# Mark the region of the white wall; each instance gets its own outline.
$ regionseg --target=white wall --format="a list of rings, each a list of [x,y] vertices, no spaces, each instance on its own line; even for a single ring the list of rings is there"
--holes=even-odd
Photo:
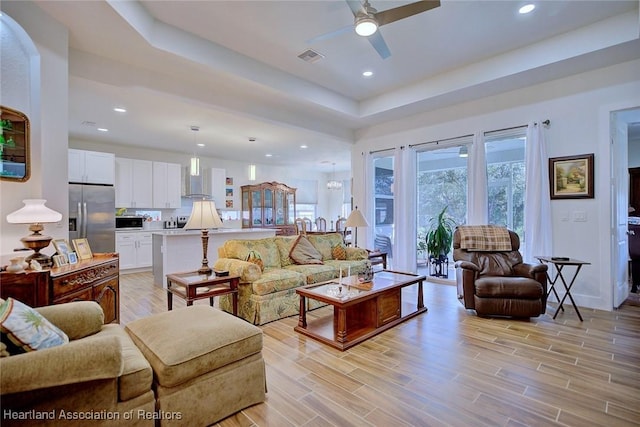
[[[609,181],[610,145],[608,141],[608,111],[622,104],[628,108],[640,105],[640,61],[634,61],[558,80],[411,117],[361,131],[352,153],[352,163],[356,203],[363,205],[368,196],[363,193],[364,166],[361,152],[377,150],[471,134],[477,131],[487,131],[527,124],[531,120],[551,119],[551,125],[547,131],[549,157],[595,153],[595,199],[555,200],[551,201],[553,224],[553,255],[568,256],[590,262],[590,266],[584,267],[572,293],[579,306],[611,310],[612,287],[609,240],[610,232],[610,196]],[[586,212],[587,222],[572,221],[573,212]]]
[[[68,111],[68,36],[67,29],[43,13],[39,7],[25,2],[2,2],[2,45],[0,51],[0,60],[2,64],[1,84],[2,104],[25,113],[30,120],[31,178],[23,183],[0,181],[0,235],[0,259],[3,265],[13,255],[12,250],[23,245],[18,240],[29,233],[27,226],[6,223],[6,215],[22,207],[22,199],[41,198],[47,199],[47,206],[64,214],[60,224],[45,225],[45,233],[55,238],[68,238],[68,230],[66,226],[68,220],[67,167]],[[17,25],[6,25],[7,18],[12,19]],[[42,252],[50,254],[54,251],[50,246]]]

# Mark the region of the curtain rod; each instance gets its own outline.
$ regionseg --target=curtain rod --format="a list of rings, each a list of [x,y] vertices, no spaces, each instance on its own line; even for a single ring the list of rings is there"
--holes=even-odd
[[[415,144],[409,144],[408,147],[411,148],[429,144],[437,144],[457,139],[472,137],[475,135],[473,134],[465,135],[438,140],[426,142]],[[485,132],[485,134],[489,134],[495,132],[499,132],[517,129],[529,126],[527,125],[521,125],[517,126],[511,127]],[[372,154],[381,152],[394,150],[396,148],[387,148],[389,149],[384,149],[369,151],[369,154]],[[550,119],[547,119],[541,122],[545,126],[550,126]],[[534,125],[538,125],[538,123],[534,121]],[[404,148],[403,146],[399,148]],[[364,151],[362,154],[364,155]]]
[[[395,147],[390,148],[377,150],[369,151],[369,154],[373,154],[386,151],[390,151],[395,150]],[[364,151],[362,154],[364,155]]]
[[[464,138],[472,137],[475,135],[471,134],[468,134],[470,135],[466,135],[449,138],[438,140],[426,142],[415,144],[410,144],[409,146],[410,148],[431,144],[437,144],[442,143],[453,140]]]
[[[522,125],[505,128],[502,129],[492,130],[484,133],[486,134],[490,134],[495,132],[499,132],[513,130],[521,128],[525,128],[529,125],[524,124],[526,125]],[[547,119],[541,122],[544,126],[548,126],[550,125],[550,121],[551,120]],[[538,123],[534,121],[534,125],[538,126]]]

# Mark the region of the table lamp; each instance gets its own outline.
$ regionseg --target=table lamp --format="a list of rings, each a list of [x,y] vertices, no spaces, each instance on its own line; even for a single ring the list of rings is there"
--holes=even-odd
[[[46,200],[40,199],[28,199],[23,200],[24,206],[6,216],[7,222],[15,224],[31,224],[28,229],[33,233],[21,239],[25,247],[35,252],[24,260],[28,262],[34,259],[44,267],[50,267],[52,263],[49,256],[40,253],[40,250],[44,249],[50,244],[52,237],[44,235],[40,233],[44,228],[43,224],[59,222],[62,218],[62,214],[45,206]]]
[[[345,229],[348,227],[356,228],[355,229],[354,247],[357,247],[357,227],[368,227],[369,225],[362,213],[358,210],[356,205],[354,210],[350,214],[346,221],[345,225]]]
[[[184,228],[187,230],[193,230],[200,229],[202,233],[201,235],[203,252],[202,266],[198,271],[199,274],[211,275],[212,270],[208,265],[207,253],[208,251],[208,229],[221,227],[223,224],[217,212],[214,201],[210,200],[198,200],[193,203],[192,212]]]

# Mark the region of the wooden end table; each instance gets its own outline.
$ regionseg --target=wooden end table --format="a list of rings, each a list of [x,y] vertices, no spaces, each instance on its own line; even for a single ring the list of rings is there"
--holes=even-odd
[[[239,276],[220,276],[199,274],[196,270],[192,272],[177,273],[166,275],[167,285],[167,298],[168,310],[172,310],[172,300],[174,295],[186,300],[187,306],[193,305],[193,301],[206,298],[209,298],[211,307],[214,303],[214,297],[223,295],[232,294],[233,306],[233,314],[237,316],[238,294]]]

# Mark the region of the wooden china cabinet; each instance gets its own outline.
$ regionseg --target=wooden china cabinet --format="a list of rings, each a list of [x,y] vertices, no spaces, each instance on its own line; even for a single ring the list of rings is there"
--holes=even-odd
[[[288,235],[295,234],[295,227],[294,222],[296,215],[295,207],[296,199],[296,189],[281,183],[275,182],[266,182],[258,184],[241,186],[242,198],[242,228],[275,228],[277,235]]]

